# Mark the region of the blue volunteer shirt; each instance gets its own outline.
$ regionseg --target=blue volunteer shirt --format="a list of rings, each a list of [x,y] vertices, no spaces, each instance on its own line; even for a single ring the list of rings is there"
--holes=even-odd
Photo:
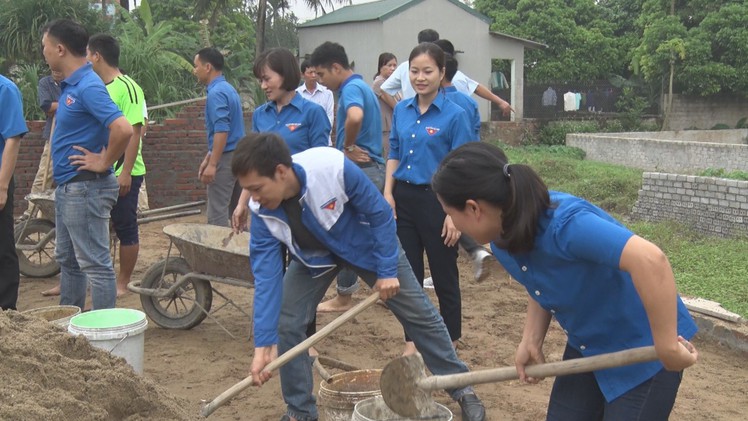
[[[480,141],[480,132],[481,124],[479,111],[477,102],[472,98],[470,96],[458,91],[454,85],[444,88],[445,96],[451,101],[463,108],[467,114],[470,125],[473,130],[473,140]]]
[[[207,87],[207,98],[205,108],[205,122],[207,134],[208,146],[208,150],[212,152],[213,144],[214,134],[224,132],[228,133],[227,140],[224,152],[229,152],[234,150],[239,140],[245,136],[245,132],[241,102],[239,95],[232,85],[227,82],[223,76],[217,76]]]
[[[392,127],[390,135],[390,146],[389,159],[400,160],[399,165],[393,175],[396,180],[422,185],[430,184],[433,175],[442,159],[452,150],[463,144],[473,140],[473,133],[469,126],[466,113],[461,107],[450,101],[440,92],[424,114],[420,114],[418,103],[418,96],[399,102],[396,106],[393,114]]]
[[[69,159],[70,155],[81,155],[80,151],[75,150],[72,146],[81,146],[92,152],[99,153],[109,142],[109,126],[118,118],[123,116],[118,108],[111,99],[103,82],[93,70],[91,64],[87,63],[61,82],[61,94],[59,99],[54,132],[51,144],[54,179],[58,186],[66,183],[77,174],[77,168],[70,163]]]
[[[289,104],[283,107],[278,114],[277,105],[274,101],[267,102],[256,109],[252,117],[252,132],[274,132],[284,139],[289,147],[292,155],[313,147],[328,146],[329,137],[331,126],[325,111],[320,105],[303,98],[300,94],[296,93]]]
[[[646,312],[629,274],[619,269],[623,247],[634,234],[598,207],[576,197],[563,193],[551,192],[551,202],[554,206],[541,216],[533,250],[528,253],[513,255],[491,243],[495,256],[512,276],[525,287],[532,298],[553,315],[568,336],[568,344],[586,357],[654,344]],[[652,377],[664,367],[659,361],[593,372],[608,403]],[[678,296],[678,334],[689,340],[696,333],[697,327]]]
[[[372,90],[363,80],[361,75],[355,74],[344,81],[340,88],[339,93],[337,116],[336,141],[336,148],[342,151],[345,141],[345,123],[348,111],[353,105],[364,110],[364,116],[360,130],[356,139],[356,145],[367,151],[373,161],[384,164],[382,145],[382,131],[380,107],[378,99]]]
[[[0,103],[3,107],[3,111],[0,114],[0,166],[2,163],[2,155],[6,144],[6,140],[15,137],[22,136],[28,132],[28,129],[23,114],[23,109],[21,93],[15,84],[4,76],[0,75]]]

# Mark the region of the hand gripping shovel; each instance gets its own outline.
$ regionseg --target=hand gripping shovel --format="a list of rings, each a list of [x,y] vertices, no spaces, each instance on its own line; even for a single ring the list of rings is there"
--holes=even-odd
[[[426,376],[424,363],[420,353],[395,359],[386,365],[381,375],[380,386],[384,400],[388,407],[400,415],[412,418],[427,417],[435,413],[437,407],[431,396],[431,391],[442,389],[451,389],[465,387],[469,385],[489,383],[518,379],[519,377],[515,367],[508,367],[437,376]],[[645,362],[654,361],[657,357],[654,346],[639,348],[558,362],[533,365],[525,367],[528,376],[537,378],[575,374]]]
[[[267,365],[264,370],[272,372],[284,365],[299,355],[308,351],[308,349],[329,335],[335,330],[348,321],[356,316],[375,303],[379,297],[379,292],[375,292],[363,301],[341,315],[313,335],[289,350]],[[201,413],[202,417],[207,417],[212,414],[215,410],[227,402],[252,384],[252,377],[249,376],[244,379],[222,393],[212,401],[208,403],[202,408]]]

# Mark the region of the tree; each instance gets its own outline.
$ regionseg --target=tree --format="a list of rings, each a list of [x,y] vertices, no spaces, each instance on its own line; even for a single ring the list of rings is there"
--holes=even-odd
[[[0,63],[0,68],[4,73],[12,65],[25,63],[30,64],[36,63],[43,67],[43,59],[40,53],[42,27],[50,21],[59,18],[67,18],[80,22],[91,33],[99,32],[105,29],[106,25],[98,13],[90,8],[89,0],[0,0],[0,55],[0,60],[5,59],[5,63]]]
[[[525,76],[528,83],[544,84],[550,82],[571,82],[604,79],[612,73],[620,74],[620,70],[626,68],[626,53],[620,49],[621,44],[616,39],[616,26],[606,19],[611,15],[594,0],[476,0],[474,4],[477,10],[491,17],[493,21],[490,29],[548,44],[547,49],[525,51]]]

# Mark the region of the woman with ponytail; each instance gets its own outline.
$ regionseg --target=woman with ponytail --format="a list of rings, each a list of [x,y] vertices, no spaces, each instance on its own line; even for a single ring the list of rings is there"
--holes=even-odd
[[[543,343],[551,319],[555,318],[568,335],[564,360],[654,345],[659,361],[557,378],[551,391],[547,420],[667,420],[675,400],[684,369],[696,363],[699,354],[689,340],[698,330],[676,291],[674,276],[667,258],[657,246],[634,234],[598,207],[571,195],[549,191],[539,176],[528,166],[509,163],[502,150],[489,144],[475,142],[461,146],[446,156],[433,178],[432,186],[444,210],[451,218],[457,229],[483,243],[490,242],[495,256],[510,274],[528,290],[529,298],[523,336],[515,355],[515,363],[521,380],[534,383],[540,380],[526,376],[525,366],[544,362]]]

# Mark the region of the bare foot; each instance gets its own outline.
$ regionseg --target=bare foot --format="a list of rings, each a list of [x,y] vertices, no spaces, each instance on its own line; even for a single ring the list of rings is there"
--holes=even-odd
[[[310,357],[315,358],[319,356],[319,352],[313,347],[310,347],[308,351]]]
[[[118,299],[129,294],[130,292],[127,288],[121,289],[120,289],[118,285],[117,289],[116,298]]]
[[[53,296],[59,296],[60,294],[60,286],[59,284],[54,287],[50,289],[44,291],[40,294],[46,297]]]
[[[348,310],[353,307],[353,301],[351,295],[342,295],[338,294],[337,296],[327,301],[320,303],[317,308],[317,312],[325,313],[332,312],[344,312]]]
[[[406,356],[415,354],[418,352],[415,345],[413,341],[409,341],[405,343],[404,352],[403,350],[402,356]]]

